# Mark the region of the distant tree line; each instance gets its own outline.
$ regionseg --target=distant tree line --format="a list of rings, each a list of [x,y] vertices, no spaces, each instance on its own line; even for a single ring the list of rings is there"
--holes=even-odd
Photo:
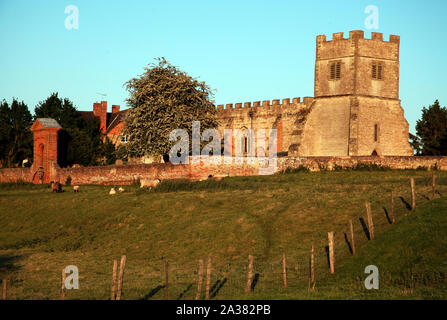
[[[4,100],[0,104],[0,162],[2,167],[10,167],[17,163],[22,163],[23,160],[32,156],[32,144],[33,144],[31,131],[29,130],[33,122],[33,118],[26,104],[15,99],[13,99],[10,105]]]
[[[116,158],[114,145],[108,139],[101,136],[99,120],[95,118],[88,120],[84,119],[68,98],[58,98],[58,93],[53,93],[46,99],[38,103],[35,108],[33,117],[25,103],[14,98],[10,104],[4,99],[0,104],[0,167],[7,167],[22,166],[24,160],[33,159],[33,136],[30,129],[36,118],[52,118],[58,121],[63,129],[60,136],[65,147],[64,153],[65,157],[61,158],[61,166],[70,166],[76,163],[85,166],[111,164],[115,162]]]

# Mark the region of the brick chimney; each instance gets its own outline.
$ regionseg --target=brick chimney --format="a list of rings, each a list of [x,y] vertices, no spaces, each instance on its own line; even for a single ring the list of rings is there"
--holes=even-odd
[[[93,108],[93,113],[95,117],[99,117],[100,123],[100,129],[101,133],[105,134],[106,133],[107,117],[107,101],[103,101],[100,103],[94,103]]]
[[[101,103],[94,103],[93,106],[93,113],[95,117],[99,117],[101,112]]]
[[[112,105],[112,114],[117,113],[120,111],[120,106],[118,105]]]

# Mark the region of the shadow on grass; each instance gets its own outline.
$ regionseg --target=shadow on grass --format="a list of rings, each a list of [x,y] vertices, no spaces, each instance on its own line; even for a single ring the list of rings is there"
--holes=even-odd
[[[399,197],[402,202],[405,206],[408,211],[411,211],[412,209],[410,204],[401,196]]]
[[[348,236],[346,232],[344,232],[344,238],[347,245],[350,253],[353,254],[353,250],[352,245],[348,238]]]
[[[158,286],[154,288],[146,295],[141,299],[143,300],[148,300],[152,297],[162,289],[165,288],[165,285],[158,285]]]
[[[428,201],[431,199],[429,197],[421,193],[415,193],[420,196],[426,200]]]
[[[210,290],[210,298],[214,298],[225,284],[227,282],[227,278],[222,279],[224,280],[217,280]]]
[[[261,274],[257,273],[255,274],[250,287],[251,291],[252,292],[253,292],[259,280],[260,275]]]
[[[367,238],[367,240],[371,240],[371,237],[369,229],[365,221],[361,216],[359,219],[359,220],[362,226],[363,232],[364,230],[365,235]]]
[[[392,221],[389,215],[388,211],[384,206],[383,209],[387,220],[389,224],[392,224]]]
[[[0,255],[0,276],[4,276],[8,274],[16,271],[20,269],[20,268],[16,263],[23,257],[16,255],[12,255],[6,254],[8,255]]]
[[[192,284],[189,284],[183,292],[178,296],[177,300],[181,300],[188,291],[192,288],[194,283],[190,283]]]

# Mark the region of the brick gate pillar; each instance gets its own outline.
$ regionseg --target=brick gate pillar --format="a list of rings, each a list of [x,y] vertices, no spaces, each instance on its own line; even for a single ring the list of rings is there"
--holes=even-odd
[[[48,183],[53,180],[55,180],[57,167],[58,153],[58,131],[62,129],[62,128],[56,120],[49,118],[38,118],[31,127],[34,137],[34,159],[32,167],[33,178],[33,183]]]

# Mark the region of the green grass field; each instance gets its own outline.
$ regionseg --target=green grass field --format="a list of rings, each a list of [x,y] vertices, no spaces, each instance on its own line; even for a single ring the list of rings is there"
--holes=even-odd
[[[8,279],[8,299],[58,299],[62,267],[75,264],[79,269],[80,289],[66,292],[66,299],[109,299],[113,261],[125,254],[127,258],[122,299],[164,299],[164,261],[169,260],[169,299],[194,299],[199,259],[212,258],[211,299],[392,299],[396,298],[415,299],[447,298],[447,202],[444,197],[447,193],[447,172],[436,172],[438,193],[432,201],[431,171],[377,171],[296,172],[260,177],[234,177],[219,181],[185,182],[164,182],[154,191],[144,191],[134,186],[125,187],[125,193],[108,195],[110,187],[81,186],[81,193],[75,193],[67,186],[64,193],[52,193],[48,186],[9,184],[0,185],[0,278]],[[363,284],[365,267],[371,264],[380,268],[380,290],[366,290]],[[371,202],[376,238],[369,242],[359,218],[366,220],[365,201]],[[328,231],[335,231],[335,275],[329,274],[326,249]],[[248,254],[254,255],[254,292],[244,295],[247,259]],[[309,290],[309,255],[312,244],[315,248],[315,289]],[[349,219],[353,219],[357,254],[352,256],[345,235],[349,238]],[[409,177],[415,177],[417,209],[410,211]],[[288,288],[282,288],[282,253],[286,253]],[[389,223],[391,189],[395,195],[395,224]]]

